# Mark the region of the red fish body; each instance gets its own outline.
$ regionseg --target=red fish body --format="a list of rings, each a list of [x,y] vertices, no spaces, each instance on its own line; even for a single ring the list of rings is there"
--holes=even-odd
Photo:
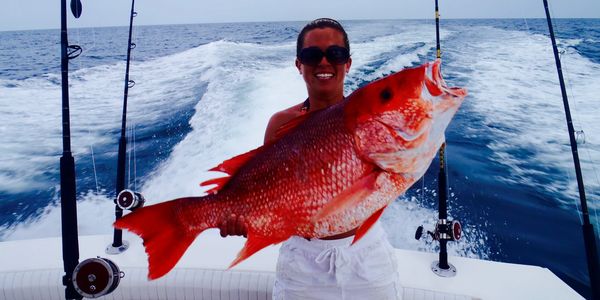
[[[360,239],[377,220],[387,205],[408,189],[426,170],[444,139],[444,131],[466,94],[465,90],[446,87],[439,73],[440,60],[396,73],[369,84],[353,93],[344,101],[328,108],[307,114],[285,125],[279,132],[276,141],[226,161],[211,170],[227,173],[229,176],[206,181],[202,185],[216,185],[207,196],[178,199],[143,208],[122,218],[115,223],[115,227],[127,229],[142,237],[149,257],[149,279],[156,279],[171,270],[198,234],[207,229],[216,227],[231,214],[243,216],[247,220],[248,240],[231,267],[240,262],[264,247],[281,242],[296,234],[308,238],[330,236],[358,228],[354,241]]]

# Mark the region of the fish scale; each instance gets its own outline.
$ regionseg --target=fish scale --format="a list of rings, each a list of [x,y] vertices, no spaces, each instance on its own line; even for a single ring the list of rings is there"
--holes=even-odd
[[[118,220],[114,227],[127,229],[142,236],[149,260],[149,278],[154,279],[162,276],[172,269],[194,239],[205,229],[217,227],[232,214],[243,216],[246,222],[248,241],[230,266],[232,267],[268,245],[279,243],[294,235],[310,238],[326,237],[352,230],[357,228],[353,243],[359,240],[379,218],[385,208],[422,176],[444,139],[442,134],[467,93],[462,89],[446,87],[440,73],[439,61],[404,70],[371,83],[354,92],[344,101],[324,109],[307,113],[281,127],[275,141],[225,161],[210,171],[225,172],[228,176],[209,180],[200,185],[215,185],[206,196],[181,198],[142,208]]]

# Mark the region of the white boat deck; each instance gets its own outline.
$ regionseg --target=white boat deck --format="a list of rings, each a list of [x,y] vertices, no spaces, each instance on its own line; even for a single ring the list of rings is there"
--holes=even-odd
[[[112,235],[80,236],[80,261],[97,256],[108,258],[115,262],[125,274],[118,288],[104,299],[270,299],[278,248],[274,246],[266,248],[231,270],[225,270],[244,243],[245,239],[234,237],[222,239],[216,230],[208,230],[193,243],[175,269],[163,278],[148,282],[146,254],[137,236],[123,235],[131,244],[131,248],[121,255],[107,255],[103,251],[112,240]],[[456,257],[449,257],[450,262],[457,268],[457,276],[450,278],[439,277],[430,270],[431,261],[437,260],[437,254],[397,249],[396,253],[399,260],[401,282],[404,287],[404,299],[464,300],[471,299],[584,299],[547,269],[541,267],[511,264]],[[0,299],[12,300],[29,299],[64,299],[61,243],[60,237],[59,238],[0,242]]]

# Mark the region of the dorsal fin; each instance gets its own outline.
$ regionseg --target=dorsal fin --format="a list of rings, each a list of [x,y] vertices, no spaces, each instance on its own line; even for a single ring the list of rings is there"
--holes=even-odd
[[[204,191],[208,194],[214,194],[221,190],[224,185],[229,181],[231,177],[229,176],[225,176],[227,177],[223,177],[211,179],[200,183],[200,186],[206,186],[215,184],[216,186],[206,191]]]
[[[265,146],[262,146],[257,148],[224,161],[216,167],[209,169],[209,171],[216,171],[223,172],[229,175],[229,176],[211,179],[200,183],[200,186],[205,186],[215,184],[218,185],[206,191],[206,193],[213,194],[219,191],[226,185],[233,175],[237,173],[238,170],[257,154],[263,150]]]
[[[226,173],[230,175],[234,175],[238,171],[240,167],[244,165],[252,158],[257,154],[261,152],[264,146],[262,146],[242,154],[236,156],[224,161],[216,167],[209,169],[209,171],[217,171]]]
[[[201,186],[216,184],[217,186],[205,192],[208,193],[215,193],[222,189],[236,172],[257,154],[261,152],[266,147],[273,144],[273,143],[304,122],[313,112],[309,112],[294,118],[277,129],[274,139],[262,146],[224,161],[216,167],[209,169],[209,171],[217,171],[226,173],[231,176],[212,179],[200,183]]]

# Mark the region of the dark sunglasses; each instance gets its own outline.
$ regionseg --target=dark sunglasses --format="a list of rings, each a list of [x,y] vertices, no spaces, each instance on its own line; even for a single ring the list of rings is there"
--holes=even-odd
[[[348,62],[350,57],[349,49],[339,46],[333,45],[328,47],[324,53],[320,48],[315,46],[302,49],[297,57],[302,64],[315,67],[322,61],[324,56],[330,64],[335,65],[339,65],[344,64]]]

